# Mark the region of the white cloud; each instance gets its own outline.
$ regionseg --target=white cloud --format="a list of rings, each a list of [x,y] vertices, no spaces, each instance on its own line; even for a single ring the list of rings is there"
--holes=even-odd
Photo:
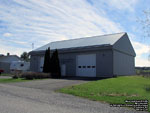
[[[138,66],[150,66],[150,61],[148,59],[149,53],[150,55],[150,50],[149,46],[141,43],[140,42],[132,41],[132,43],[136,53],[135,61],[135,65]],[[145,57],[141,56],[144,55],[145,55]]]
[[[1,13],[0,20],[7,26],[7,30],[12,32],[13,33],[13,37],[9,40],[16,44],[18,44],[18,46],[25,46],[34,43],[35,47],[39,47],[52,41],[67,39],[84,37],[88,36],[99,35],[108,33],[112,33],[124,31],[120,24],[115,22],[114,22],[105,15],[105,11],[102,9],[100,13],[95,12],[95,8],[88,3],[84,0],[60,0],[62,1],[56,0],[52,1],[42,0],[32,0],[28,1],[24,0],[13,0],[9,5],[9,6],[0,2],[0,15]],[[10,32],[4,35],[7,36],[11,36]],[[18,54],[18,51],[15,52]]]
[[[20,54],[21,54],[25,51],[27,51],[28,53],[29,49],[27,49],[16,47],[11,47],[5,44],[0,44],[0,54],[4,54],[7,55],[5,54],[10,53],[12,55],[16,55],[20,56]],[[31,50],[31,49],[30,48],[30,50]]]
[[[121,10],[134,11],[134,7],[135,7],[139,0],[87,0],[90,1],[93,5],[97,6],[97,8],[103,7],[108,8],[115,8],[113,9]]]
[[[150,61],[147,59],[136,57],[135,62],[136,67],[137,66],[140,66],[143,67],[141,66],[150,67]]]
[[[132,42],[133,46],[135,49],[137,56],[137,57],[141,57],[143,53],[144,54],[149,54],[150,53],[150,49],[148,45],[145,45],[141,43],[137,42],[133,41],[135,42]]]
[[[11,37],[13,35],[10,33],[4,33],[3,36],[6,37]]]
[[[25,42],[21,42],[16,40],[10,40],[12,39],[6,40],[8,39],[1,39],[0,37],[0,54],[5,54],[6,55],[8,53],[12,54],[10,55],[15,55],[15,54],[19,56],[20,56],[20,53],[21,55],[24,51],[28,52],[31,51],[32,47],[31,48],[32,45],[31,44],[29,45],[27,42],[26,45]],[[21,46],[21,45],[25,44],[26,46]],[[16,45],[19,44],[20,46]]]
[[[139,0],[110,0],[106,2],[110,4],[108,5],[112,5],[112,6],[117,8],[120,9],[124,9],[132,11],[134,10],[134,7],[138,1]]]

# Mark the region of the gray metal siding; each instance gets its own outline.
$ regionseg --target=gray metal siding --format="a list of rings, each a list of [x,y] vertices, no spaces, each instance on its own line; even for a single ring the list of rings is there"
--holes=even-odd
[[[76,76],[76,56],[82,54],[96,54],[96,76],[99,77],[111,77],[114,75],[130,75],[135,73],[134,66],[135,68],[134,58],[136,54],[129,39],[127,34],[125,33],[122,33],[110,36],[108,35],[100,37],[93,37],[80,39],[74,40],[62,41],[54,42],[50,44],[48,44],[40,48],[36,49],[36,51],[34,51],[30,52],[31,56],[31,71],[38,71],[39,64],[41,55],[43,57],[45,53],[45,49],[50,46],[52,51],[56,48],[58,49],[60,61],[60,65],[65,64],[66,66],[66,75],[69,76]]]
[[[113,71],[114,75],[131,75],[135,74],[135,64],[134,57],[130,55],[122,53],[118,51],[114,50],[113,53]]]
[[[4,73],[10,73],[10,63],[8,62],[0,62],[0,69],[4,70]]]
[[[96,76],[99,77],[112,77],[113,73],[112,74],[113,70],[113,67],[112,69],[113,64],[111,63],[113,63],[112,58],[112,50],[97,50],[95,51],[86,51],[70,53],[60,53],[59,56],[60,61],[60,65],[65,64],[66,66],[66,75],[69,76],[76,76],[76,57],[77,55],[88,54],[96,54]],[[41,56],[44,56],[44,54],[39,54],[41,55],[31,55],[31,71],[35,71],[38,72],[38,70],[39,60]]]
[[[127,34],[126,34],[121,38],[113,45],[113,49],[115,49],[119,51],[124,52],[126,54],[133,55],[131,56],[136,56],[135,52],[131,43],[129,39]]]
[[[39,66],[38,62],[39,64],[38,57],[40,56],[31,55],[30,66],[30,70],[33,71],[38,72],[38,64]]]
[[[69,76],[76,76],[76,53],[69,53],[65,54],[59,54],[60,64],[60,66],[64,64],[66,65],[66,75]]]
[[[66,74],[69,76],[75,76],[76,74],[76,69],[75,71],[76,67],[75,68],[76,64],[76,61],[75,63],[76,59],[76,55],[72,53],[67,53],[69,54],[59,54],[60,63],[60,67],[62,64],[66,64]],[[39,72],[40,58],[45,56],[43,55],[45,54],[42,54],[38,55],[31,55],[31,60],[30,64],[31,62],[30,69],[32,71]]]
[[[113,57],[112,52],[112,50],[105,50],[97,52],[96,61],[96,65],[97,69],[96,72],[98,77],[112,77],[113,75],[113,60],[112,55]]]
[[[76,76],[76,59],[77,55],[90,54],[94,54],[98,53],[95,51],[89,52],[91,51],[85,51],[83,52],[71,53],[59,54],[60,61],[60,65],[65,64],[66,64],[66,75],[69,76]]]
[[[60,60],[60,64],[66,64],[66,72],[67,76],[76,76],[76,57],[77,55],[90,54],[96,54],[96,76],[99,77],[112,77],[113,75],[113,65],[112,50],[100,50],[98,51],[85,51],[83,52],[73,53],[59,54]]]

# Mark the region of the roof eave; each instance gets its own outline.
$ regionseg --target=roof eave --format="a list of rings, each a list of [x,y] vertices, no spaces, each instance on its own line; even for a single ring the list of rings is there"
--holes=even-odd
[[[102,45],[87,46],[79,47],[66,48],[58,49],[59,53],[71,52],[75,52],[84,51],[91,50],[104,49],[108,49],[112,48],[112,45],[108,44],[104,44]],[[42,53],[46,50],[41,50],[37,51],[33,51],[29,52],[30,55],[39,54],[37,53]],[[52,53],[55,49],[51,49]]]

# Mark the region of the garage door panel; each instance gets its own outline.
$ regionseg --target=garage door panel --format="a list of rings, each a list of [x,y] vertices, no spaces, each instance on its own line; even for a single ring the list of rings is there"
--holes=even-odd
[[[96,55],[94,54],[88,54],[84,55],[78,55],[77,58],[77,70],[76,68],[77,72],[77,76],[91,77],[95,77],[96,75]]]

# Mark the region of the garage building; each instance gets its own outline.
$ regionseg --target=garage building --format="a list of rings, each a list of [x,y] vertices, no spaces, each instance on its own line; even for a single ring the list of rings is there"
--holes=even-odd
[[[42,72],[43,68],[45,50],[46,50],[49,46],[51,50],[51,54],[55,49],[58,49],[59,56],[62,76],[71,76],[92,77],[111,77],[121,75],[131,75],[135,74],[135,57],[136,55],[128,36],[127,33],[117,33],[115,34],[111,34],[107,35],[97,36],[82,38],[67,40],[52,42],[45,45],[30,52],[31,56],[31,63],[30,67],[31,71],[40,72]]]

